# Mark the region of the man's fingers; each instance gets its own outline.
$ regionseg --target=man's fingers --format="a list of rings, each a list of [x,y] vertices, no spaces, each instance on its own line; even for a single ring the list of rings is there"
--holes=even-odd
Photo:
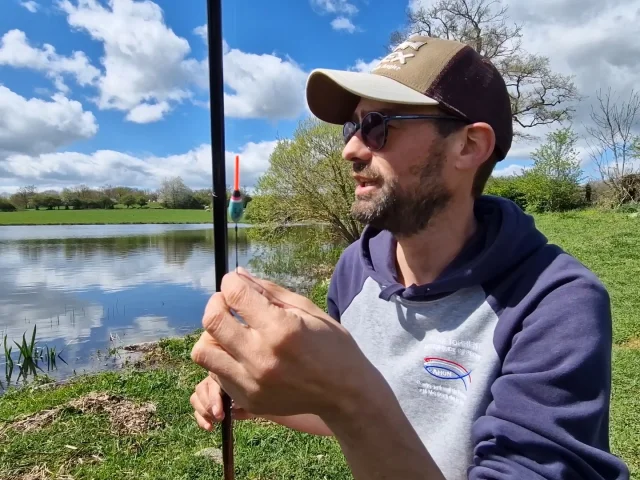
[[[213,424],[201,416],[198,412],[199,411],[194,411],[194,418],[195,416],[197,422],[200,427],[210,432],[213,428]]]
[[[261,295],[266,297],[270,302],[280,307],[285,308],[291,306],[278,297],[277,292],[277,284],[269,281],[252,276],[248,271],[241,267],[237,267],[238,275],[248,282],[249,286],[251,287]]]
[[[196,392],[194,392],[190,398],[190,402],[193,407],[195,412],[197,412],[205,421],[212,422],[214,417],[213,416],[210,409],[207,408]]]
[[[201,414],[205,419],[210,420],[221,421],[224,416],[222,405],[221,393],[218,384],[208,378],[197,384],[194,395],[197,397],[191,402],[194,406]]]
[[[202,367],[206,370],[215,374],[220,377],[238,379],[242,377],[244,371],[241,365],[226,351],[221,346],[221,345],[206,332],[204,332],[194,346],[191,352],[191,357],[194,362]]]
[[[253,276],[247,271],[239,266],[238,273],[246,279],[255,290],[268,299],[272,303],[283,308],[299,309],[313,315],[317,314],[318,307],[309,299],[268,280],[259,278]]]
[[[268,317],[269,312],[279,307],[275,305],[256,288],[251,279],[234,272],[224,275],[221,286],[221,292],[227,305],[238,313],[246,323],[250,327],[258,329],[263,325]]]
[[[240,350],[247,340],[248,332],[247,328],[235,319],[229,310],[229,306],[223,294],[218,292],[211,296],[206,306],[202,321],[203,327],[212,338],[216,342],[233,356],[236,357]]]

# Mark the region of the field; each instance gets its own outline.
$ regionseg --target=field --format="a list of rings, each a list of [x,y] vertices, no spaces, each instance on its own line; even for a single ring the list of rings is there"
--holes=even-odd
[[[203,454],[208,447],[220,448],[220,436],[202,431],[196,426],[188,399],[203,373],[189,361],[189,352],[195,335],[185,339],[162,342],[153,356],[155,362],[150,365],[78,379],[67,385],[10,392],[0,398],[0,478],[71,478],[77,479],[148,478],[160,479],[221,478],[221,464]],[[627,462],[634,478],[640,479],[640,373],[637,367],[640,363],[640,297],[637,292],[640,281],[640,219],[623,215],[592,212],[573,213],[536,216],[537,223],[552,242],[558,243],[597,273],[607,286],[612,297],[614,318],[614,353],[611,434],[612,451]],[[236,473],[238,479],[347,479],[352,477],[334,440],[297,433],[267,422],[246,421],[236,423]],[[117,433],[123,422],[116,414],[95,413],[100,409],[84,397],[91,392],[107,392],[133,401],[125,418],[141,418],[129,433]],[[145,416],[137,402],[152,402],[156,412]],[[20,424],[12,423],[23,416],[41,413]],[[120,400],[104,396],[105,407]],[[60,477],[43,475],[46,470]],[[27,477],[27,472],[43,476]],[[47,409],[61,407],[44,415]],[[149,424],[149,418],[154,419],[157,425]]]
[[[0,225],[39,225],[74,224],[138,224],[189,223],[212,223],[212,212],[203,210],[147,208],[116,208],[111,210],[101,209],[75,210],[33,210],[10,212],[0,212]]]

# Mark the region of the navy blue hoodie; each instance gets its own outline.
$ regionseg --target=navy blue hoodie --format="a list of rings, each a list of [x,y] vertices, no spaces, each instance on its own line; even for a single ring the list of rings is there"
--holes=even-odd
[[[328,298],[329,314],[348,329],[362,350],[386,378],[411,423],[447,479],[588,479],[629,479],[627,466],[610,452],[608,431],[611,379],[612,326],[609,294],[595,275],[571,255],[551,243],[536,229],[533,219],[511,201],[485,195],[476,201],[475,211],[479,230],[449,267],[431,284],[405,287],[397,281],[395,262],[395,241],[389,232],[366,227],[360,239],[345,249],[337,265],[331,281]]]

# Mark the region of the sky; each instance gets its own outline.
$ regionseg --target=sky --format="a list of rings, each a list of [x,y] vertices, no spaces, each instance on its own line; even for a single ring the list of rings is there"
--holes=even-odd
[[[155,189],[164,178],[179,176],[193,189],[211,186],[211,139],[208,84],[205,0],[4,0],[0,21],[0,193],[11,193],[24,185],[36,185],[41,191],[85,184],[94,187],[118,185]],[[430,5],[434,0],[273,0],[266,2],[223,0],[225,143],[228,185],[231,181],[234,155],[241,154],[241,185],[251,188],[265,168],[278,138],[291,137],[298,123],[310,114],[303,94],[307,75],[314,68],[366,70],[385,54],[390,33],[405,26],[407,10]],[[571,75],[584,98],[578,105],[572,126],[582,135],[597,88],[610,88],[622,95],[628,94],[640,77],[640,0],[504,0],[511,21],[523,24],[523,46],[528,52],[549,56],[551,67],[559,73]],[[495,176],[516,173],[531,164],[530,155],[550,129],[537,128],[530,131],[539,137],[529,142],[516,141],[508,157],[496,167]],[[586,173],[595,173],[583,139],[578,146]]]

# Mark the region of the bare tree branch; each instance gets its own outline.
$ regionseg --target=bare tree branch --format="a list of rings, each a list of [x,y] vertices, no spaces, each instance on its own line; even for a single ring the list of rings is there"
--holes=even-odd
[[[629,94],[628,98],[619,102],[612,98],[612,92],[610,87],[606,93],[599,89],[596,95],[597,102],[596,106],[592,106],[590,117],[593,124],[584,127],[591,138],[587,140],[590,156],[597,166],[603,183],[613,191],[615,196],[614,200],[617,206],[634,199],[632,192],[634,181],[634,176],[640,174],[640,138],[637,133],[640,119],[640,95],[634,91]]]
[[[565,76],[552,72],[548,58],[530,54],[523,50],[521,43],[522,35],[522,25],[509,22],[507,5],[501,5],[501,0],[438,0],[430,7],[407,12],[408,21],[404,31],[392,32],[388,48],[392,49],[412,34],[456,40],[469,45],[485,57],[491,60],[502,74],[510,94],[514,123],[522,129],[514,132],[516,136],[523,138],[536,138],[522,131],[540,125],[546,125],[562,122],[571,118],[575,110],[572,103],[582,98],[579,94],[573,82],[573,77]]]

